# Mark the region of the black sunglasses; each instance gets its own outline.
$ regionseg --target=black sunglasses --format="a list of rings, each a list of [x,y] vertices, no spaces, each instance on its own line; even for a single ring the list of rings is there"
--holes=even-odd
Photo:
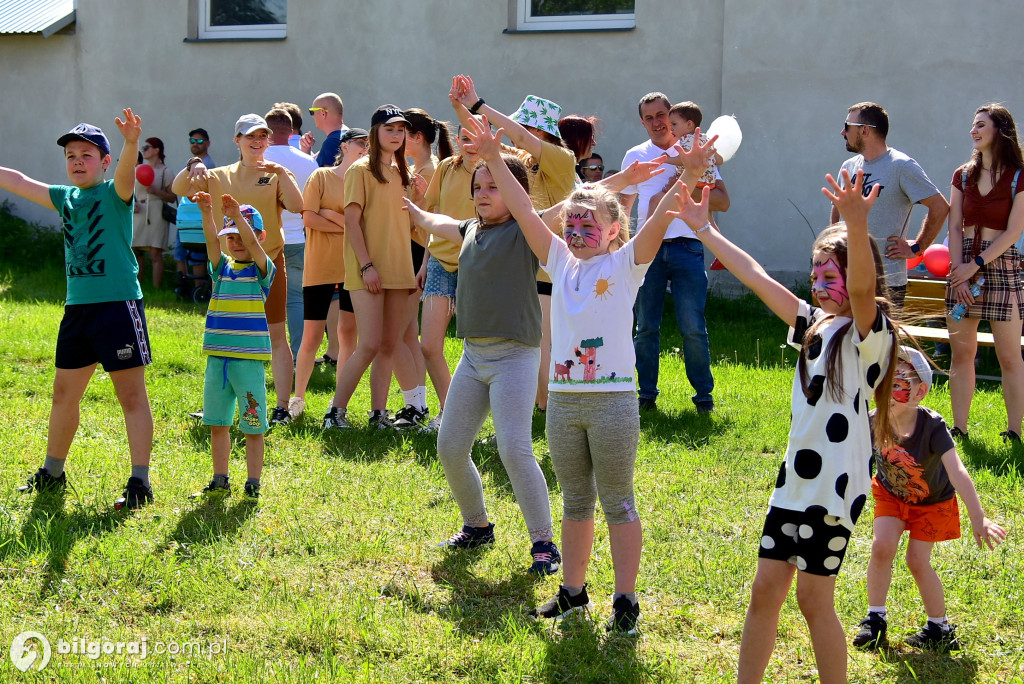
[[[189,138],[190,145],[191,144],[202,144],[206,142],[206,139],[202,138]]]

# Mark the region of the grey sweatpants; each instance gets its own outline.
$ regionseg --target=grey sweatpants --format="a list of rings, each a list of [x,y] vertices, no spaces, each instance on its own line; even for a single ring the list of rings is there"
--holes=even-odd
[[[540,349],[504,338],[466,338],[464,342],[463,354],[455,370],[449,390],[437,442],[437,452],[446,477],[466,525],[483,526],[488,520],[480,476],[470,456],[473,444],[488,414],[492,413],[499,454],[508,475],[532,541],[552,540],[553,534],[547,484],[533,451],[531,428],[533,408],[537,385]]]
[[[549,394],[546,421],[547,438],[553,466],[563,494],[563,517],[568,520],[584,521],[592,519],[598,495],[608,524],[623,524],[639,520],[634,494],[633,481],[640,426],[637,396],[633,391],[612,392],[553,392]]]

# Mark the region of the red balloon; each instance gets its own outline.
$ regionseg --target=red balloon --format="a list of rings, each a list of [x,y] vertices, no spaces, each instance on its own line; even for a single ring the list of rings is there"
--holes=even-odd
[[[916,268],[923,260],[923,255],[918,255],[907,260],[907,268],[910,269]]]
[[[949,273],[950,265],[950,259],[948,247],[941,244],[937,244],[929,247],[925,250],[923,260],[928,271],[934,275],[940,277],[944,277]]]
[[[136,167],[135,174],[138,181],[143,185],[149,187],[155,179],[155,173],[154,168],[146,164],[141,164]]]

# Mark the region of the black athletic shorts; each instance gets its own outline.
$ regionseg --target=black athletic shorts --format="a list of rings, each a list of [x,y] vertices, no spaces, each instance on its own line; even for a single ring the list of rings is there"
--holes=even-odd
[[[339,307],[341,311],[353,312],[350,293],[344,289],[344,283],[338,284],[326,284],[303,287],[303,320],[326,320],[332,300],[338,294]]]
[[[107,373],[151,364],[152,359],[143,301],[136,300],[105,302],[65,306],[65,312],[59,327],[55,359],[56,367],[62,369],[77,369],[100,363]]]

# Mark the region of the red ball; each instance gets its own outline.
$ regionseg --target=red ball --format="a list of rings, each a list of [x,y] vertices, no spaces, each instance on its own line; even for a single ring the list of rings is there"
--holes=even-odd
[[[907,260],[907,268],[910,269],[916,268],[923,260],[923,255],[917,255]]]
[[[155,172],[152,166],[145,164],[141,164],[136,167],[135,174],[138,181],[143,185],[148,187],[155,181]]]
[[[934,275],[940,277],[944,277],[949,273],[950,265],[950,259],[948,247],[941,244],[937,244],[929,247],[925,250],[923,260],[928,271]]]

